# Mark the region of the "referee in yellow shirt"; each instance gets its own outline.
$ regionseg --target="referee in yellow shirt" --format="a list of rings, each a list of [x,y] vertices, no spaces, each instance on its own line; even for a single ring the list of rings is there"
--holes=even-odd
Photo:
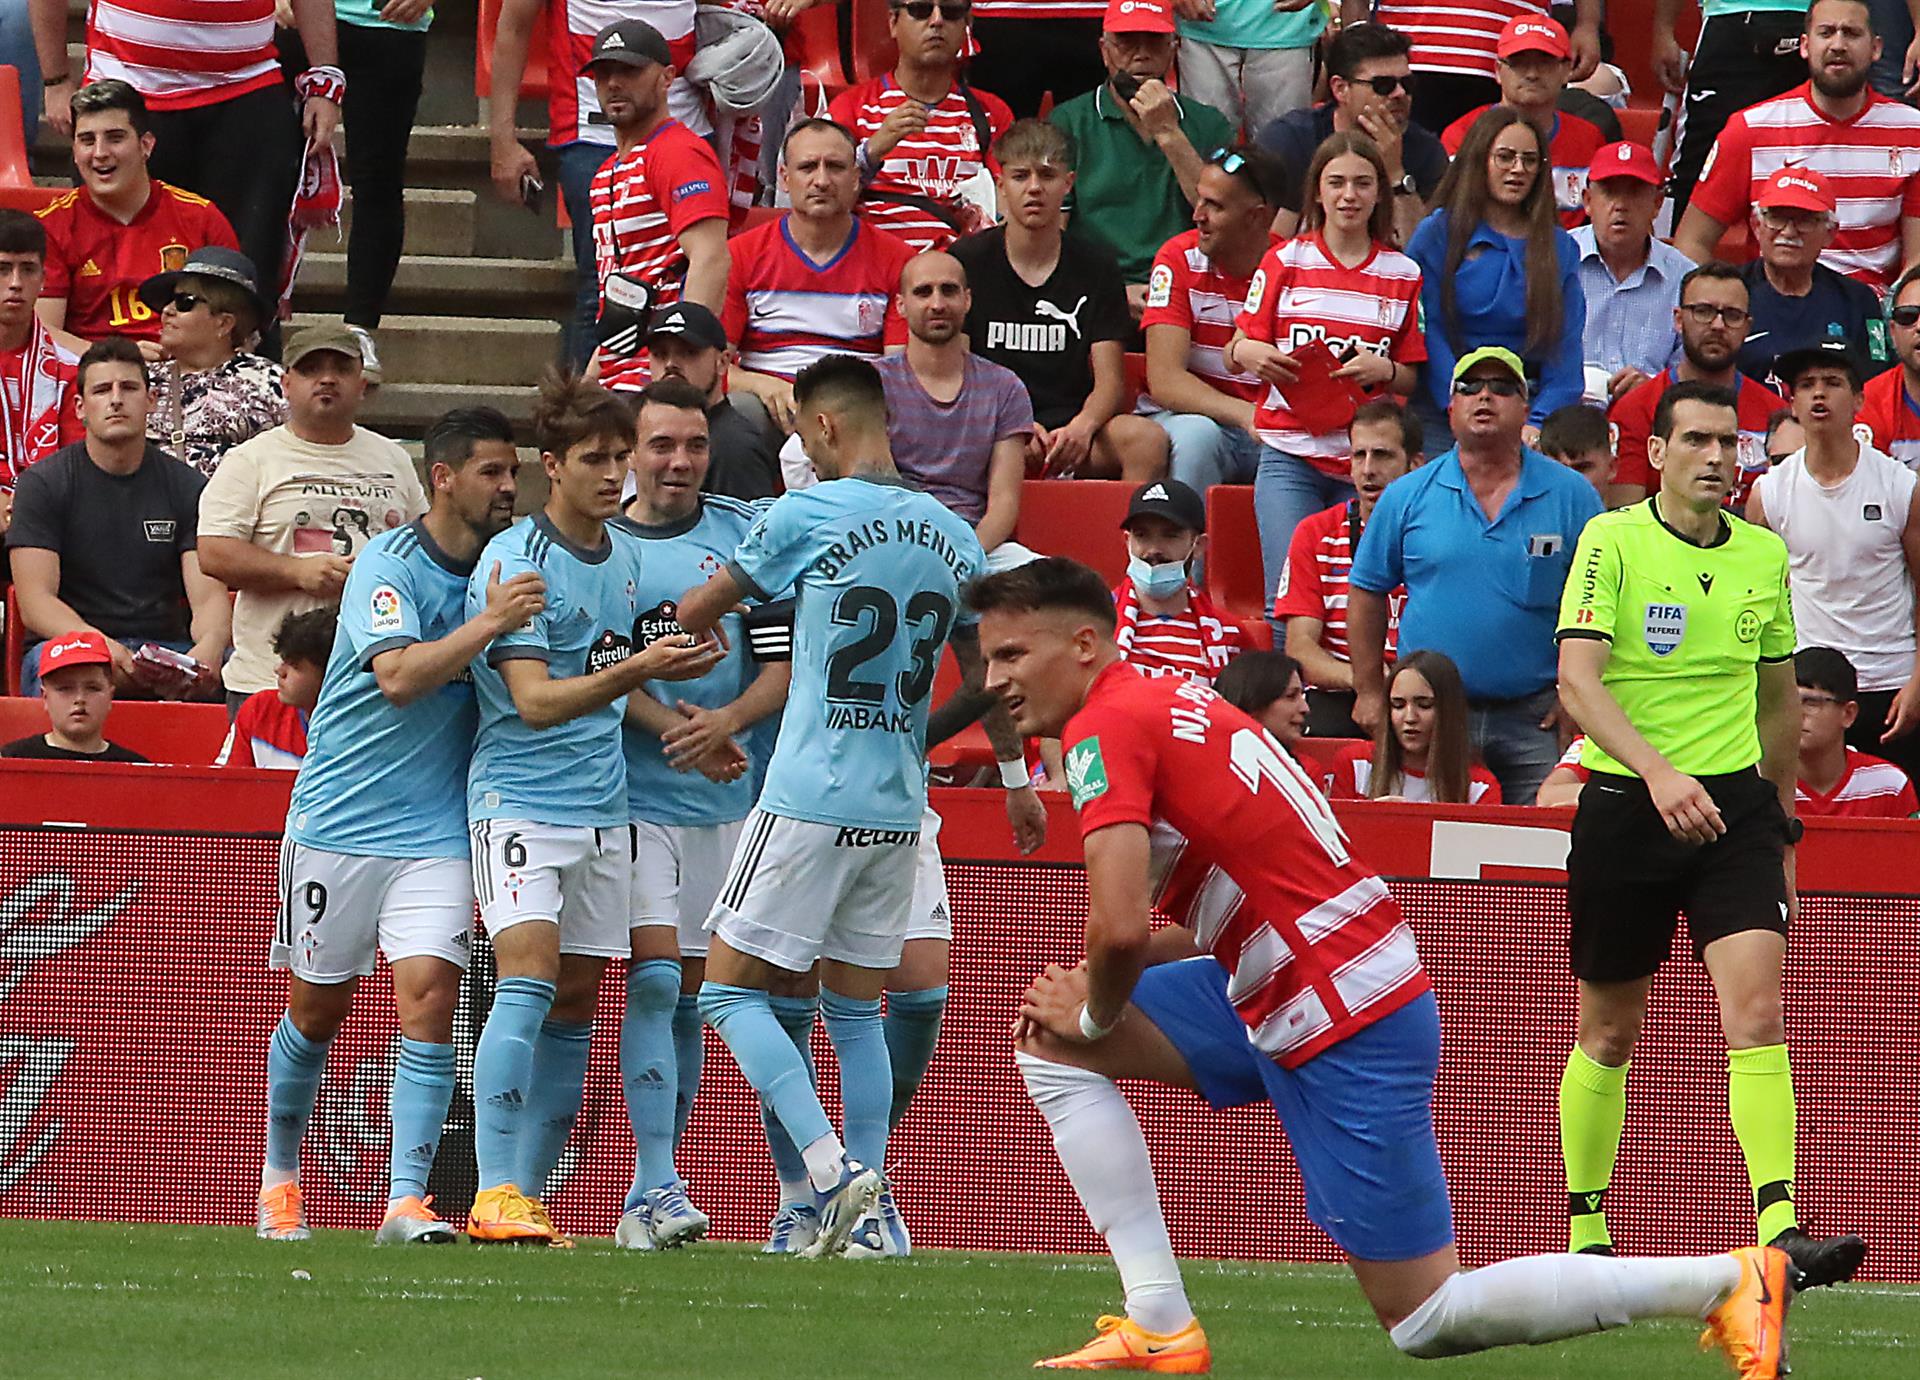
[[[1587,735],[1581,763],[1593,773],[1580,798],[1568,861],[1571,967],[1579,982],[1579,1031],[1560,1088],[1560,1122],[1569,1193],[1570,1250],[1613,1253],[1603,1208],[1622,1133],[1629,1056],[1643,1025],[1651,977],[1669,953],[1680,912],[1717,992],[1729,1056],[1729,1110],[1753,1188],[1759,1241],[1785,1249],[1810,1286],[1850,1279],[1866,1254],[1859,1236],[1818,1239],[1799,1230],[1793,1199],[1796,1112],[1779,995],[1800,822],[1792,817],[1800,715],[1792,660],[1795,644],[1786,548],[1775,534],[1729,515],[1722,507],[1737,474],[1738,422],[1734,394],[1716,385],[1683,381],[1666,391],[1654,418],[1648,458],[1659,475],[1659,491],[1643,502],[1592,518],[1581,536],[1563,598],[1558,630],[1560,697]]]

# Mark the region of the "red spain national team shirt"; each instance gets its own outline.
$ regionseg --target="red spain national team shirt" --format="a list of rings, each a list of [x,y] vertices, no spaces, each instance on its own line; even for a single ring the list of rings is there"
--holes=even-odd
[[[67,299],[65,330],[92,342],[116,334],[140,340],[157,340],[160,327],[159,314],[138,301],[138,286],[150,276],[183,268],[191,251],[208,246],[240,248],[227,219],[210,201],[154,178],[146,204],[125,226],[100,210],[84,187],[73,189],[36,213],[44,223],[48,241],[43,297]]]
[[[1084,704],[1062,732],[1065,772],[1083,837],[1114,824],[1140,824],[1164,839],[1177,834],[1177,855],[1163,869],[1167,884],[1153,900],[1193,928],[1199,945],[1228,970],[1230,994],[1255,1046],[1287,1067],[1295,1067],[1430,990],[1412,935],[1383,881],[1354,856],[1325,799],[1304,770],[1253,719],[1202,684],[1182,677],[1145,678],[1125,662],[1115,662],[1097,675]]]

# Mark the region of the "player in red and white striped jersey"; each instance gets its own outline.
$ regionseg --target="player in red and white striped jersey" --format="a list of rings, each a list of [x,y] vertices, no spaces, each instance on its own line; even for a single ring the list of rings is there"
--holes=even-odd
[[[783,179],[792,210],[736,236],[729,247],[734,263],[729,279],[723,325],[739,356],[729,374],[730,387],[759,395],[781,427],[791,430],[793,410],[791,381],[802,368],[831,352],[878,357],[886,346],[904,346],[908,332],[898,305],[900,274],[914,250],[854,212],[859,190],[855,138],[844,127],[828,120],[807,120],[789,131],[783,147]]]
[[[1414,94],[1414,118],[1437,134],[1467,110],[1500,98],[1495,80],[1497,40],[1504,26],[1515,19],[1545,15],[1550,8],[1546,0],[1375,0],[1342,0],[1345,22],[1369,19],[1407,34],[1413,42],[1412,67],[1421,77]],[[1571,44],[1574,59],[1573,80],[1581,80],[1591,73],[1600,59],[1600,6],[1596,0],[1578,0]]]
[[[1059,737],[1085,852],[1089,897],[1085,962],[1072,969],[1049,965],[1030,985],[1018,1009],[1016,1063],[1076,1192],[1114,1255],[1126,1293],[1125,1316],[1104,1321],[1086,1347],[1040,1363],[1043,1368],[1207,1372],[1213,1358],[1179,1277],[1140,1124],[1113,1080],[1133,1077],[1197,1090],[1216,1108],[1270,1102],[1290,1133],[1312,1218],[1344,1249],[1382,1323],[1402,1352],[1424,1358],[1580,1335],[1648,1316],[1707,1318],[1710,1335],[1736,1356],[1758,1345],[1777,1358],[1790,1265],[1783,1251],[1754,1246],[1728,1256],[1664,1260],[1545,1254],[1461,1273],[1430,1108],[1440,1046],[1438,1012],[1412,936],[1384,882],[1353,855],[1335,816],[1304,771],[1256,721],[1205,686],[1178,677],[1145,678],[1120,661],[1110,603],[1098,574],[1069,560],[1043,559],[981,580],[972,591],[989,678],[1022,734]],[[1154,901],[1187,924],[1151,932]],[[1155,873],[1194,888],[1184,897],[1158,891]]]
[[[966,0],[940,0],[918,18],[902,3],[890,6],[888,24],[901,54],[894,71],[843,91],[830,105],[831,118],[851,129],[861,142],[860,163],[864,184],[862,210],[874,224],[899,236],[916,250],[946,247],[961,235],[991,223],[963,194],[963,185],[983,171],[994,172],[990,146],[1012,122],[1012,112],[1000,97],[969,87],[960,70],[960,55],[968,36]],[[922,10],[930,0],[916,0],[912,9]]]
[[[1870,427],[1872,445],[1912,468],[1920,471],[1920,267],[1905,271],[1888,296],[1889,335],[1897,361],[1892,367],[1865,383],[1857,421]]]
[[[1804,43],[1811,79],[1787,94],[1740,111],[1727,122],[1710,152],[1674,239],[1675,246],[1698,261],[1705,261],[1727,227],[1747,217],[1763,184],[1784,166],[1810,170],[1825,176],[1837,203],[1838,231],[1820,259],[1827,266],[1884,293],[1903,263],[1920,255],[1920,109],[1877,95],[1866,79],[1876,46],[1860,0],[1822,0],[1810,11]]]
[[[1205,504],[1199,494],[1178,480],[1166,479],[1141,485],[1134,493],[1122,525],[1129,556],[1128,572],[1114,592],[1117,615],[1116,642],[1123,658],[1144,676],[1175,676],[1210,684],[1247,643],[1237,622],[1217,608],[1190,580],[1190,566],[1199,551],[1205,528]]]
[[[1309,732],[1318,737],[1367,737],[1352,718],[1354,698],[1347,629],[1347,606],[1352,555],[1382,491],[1422,461],[1420,424],[1411,414],[1390,401],[1378,400],[1362,405],[1349,427],[1351,451],[1349,473],[1357,496],[1306,519],[1295,528],[1272,610],[1274,619],[1285,623],[1285,649],[1299,664],[1309,689]],[[1389,666],[1395,656],[1399,615],[1406,598],[1404,586],[1388,595],[1385,655]]]
[[[592,179],[593,235],[600,292],[598,380],[612,390],[638,390],[649,381],[643,340],[651,312],[685,298],[718,313],[724,308],[730,260],[726,239],[729,200],[720,165],[709,144],[666,112],[666,91],[672,72],[666,40],[642,20],[625,20],[609,26],[597,38],[588,63],[601,106],[617,135],[616,152]]]

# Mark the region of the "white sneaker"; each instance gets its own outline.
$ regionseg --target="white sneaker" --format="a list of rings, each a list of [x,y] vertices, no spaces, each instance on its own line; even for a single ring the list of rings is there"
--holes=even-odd
[[[390,1204],[385,1218],[375,1235],[375,1244],[446,1244],[458,1240],[458,1232],[451,1224],[439,1218],[432,1210],[432,1197],[407,1196]]]
[[[886,1180],[879,1170],[867,1167],[849,1159],[845,1163],[840,1181],[828,1192],[815,1194],[820,1223],[817,1236],[800,1254],[809,1258],[821,1258],[840,1254],[845,1249],[851,1233],[887,1187]]]
[[[654,1244],[658,1249],[672,1249],[702,1238],[708,1231],[710,1218],[691,1203],[682,1184],[677,1183],[650,1190],[645,1195],[645,1205],[650,1217],[651,1232]]]
[[[310,1233],[305,1223],[301,1191],[298,1182],[292,1180],[259,1190],[257,1236],[262,1239],[281,1241],[303,1241],[309,1239]]]
[[[379,386],[383,381],[383,371],[372,332],[363,326],[346,322],[346,327],[356,338],[360,345],[363,374],[368,385]]]
[[[626,1250],[649,1251],[655,1249],[649,1206],[644,1199],[641,1204],[624,1212],[617,1225],[615,1235],[616,1246]]]
[[[881,1193],[874,1207],[861,1218],[849,1236],[845,1254],[853,1259],[871,1259],[905,1257],[912,1253],[909,1233],[889,1187]]]
[[[817,1237],[819,1225],[818,1211],[810,1204],[800,1203],[784,1203],[770,1223],[769,1238],[761,1252],[771,1254],[801,1254]]]

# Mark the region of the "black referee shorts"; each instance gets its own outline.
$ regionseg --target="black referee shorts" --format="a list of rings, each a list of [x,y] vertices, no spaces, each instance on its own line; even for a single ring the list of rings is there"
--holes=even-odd
[[[1670,952],[1680,912],[1685,913],[1696,960],[1715,939],[1752,930],[1787,932],[1787,898],[1783,859],[1788,825],[1774,786],[1751,769],[1732,775],[1699,777],[1720,811],[1728,831],[1710,844],[1690,845],[1673,838],[1640,778],[1596,772],[1581,793],[1572,831],[1568,864],[1571,968],[1576,978],[1595,983],[1623,982],[1652,976]]]

